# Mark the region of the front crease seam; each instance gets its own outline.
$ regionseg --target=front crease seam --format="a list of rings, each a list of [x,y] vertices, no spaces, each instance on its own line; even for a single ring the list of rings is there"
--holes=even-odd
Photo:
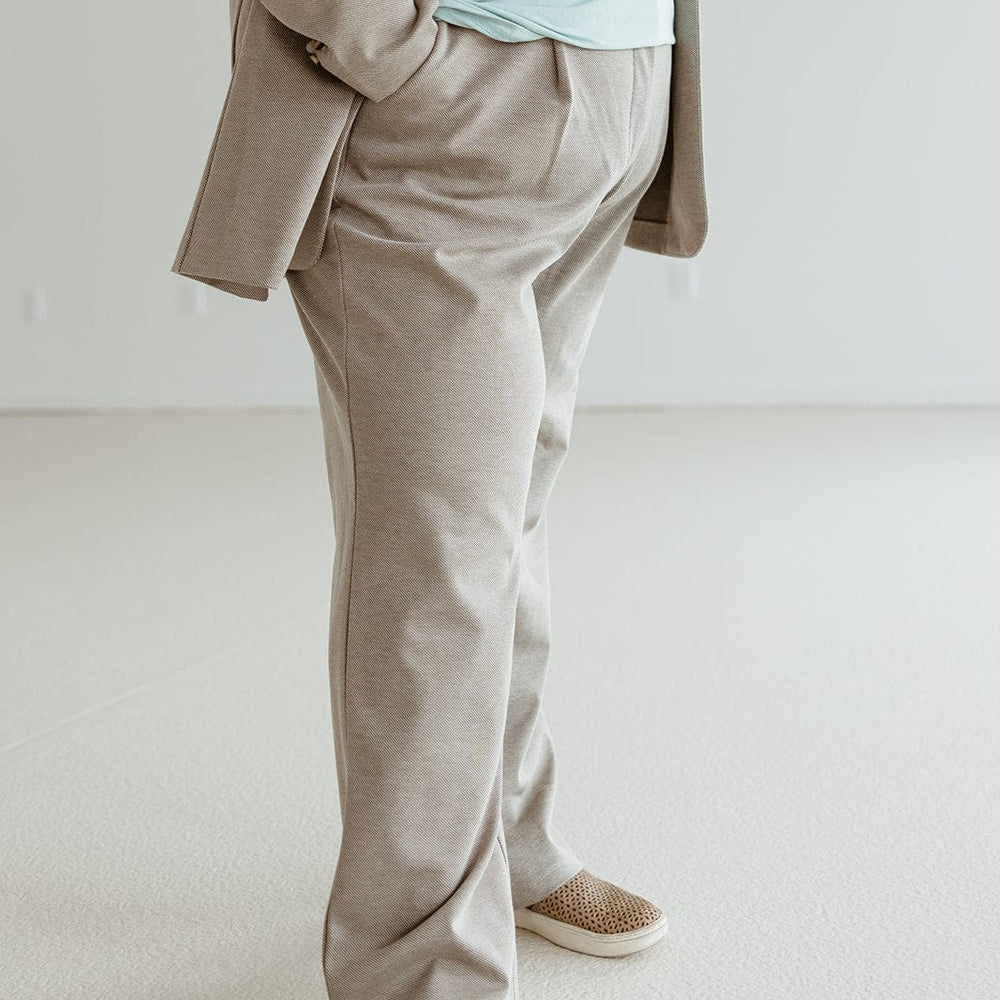
[[[337,229],[337,220],[335,214],[332,222],[333,236],[337,255],[342,315],[344,328],[344,344],[343,359],[348,431],[351,447],[353,494],[352,527],[350,537],[350,556],[348,566],[346,606],[345,610],[342,697],[342,719],[345,730],[343,736],[345,747],[344,775],[345,779],[345,822],[346,826],[349,784],[349,762],[346,758],[346,749],[350,742],[350,727],[348,723],[348,695],[347,691],[351,602],[358,513],[358,486],[357,465],[351,406],[351,397],[348,361],[349,328],[344,277],[344,265],[341,243]]]

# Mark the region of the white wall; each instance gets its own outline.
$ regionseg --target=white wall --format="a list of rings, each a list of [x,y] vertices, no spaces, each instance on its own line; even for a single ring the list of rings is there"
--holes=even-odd
[[[1000,213],[998,124],[1000,8],[986,0],[962,0],[944,7],[924,0],[883,0],[855,9],[790,0],[754,5],[705,0],[703,7],[705,119],[711,230],[707,246],[693,264],[625,250],[615,273],[582,375],[579,403],[871,402],[1000,403]],[[212,136],[228,77],[228,14],[224,0],[176,0],[171,4],[53,2],[18,5],[4,17],[7,43],[0,70],[8,144],[2,162],[4,199],[0,253],[0,406],[13,408],[313,405],[312,364],[286,288],[264,305],[207,289],[208,315],[190,314],[198,284],[169,273]],[[701,296],[691,301],[671,297],[671,283],[682,288],[693,266]],[[42,287],[47,301],[47,320],[32,320],[32,291]]]

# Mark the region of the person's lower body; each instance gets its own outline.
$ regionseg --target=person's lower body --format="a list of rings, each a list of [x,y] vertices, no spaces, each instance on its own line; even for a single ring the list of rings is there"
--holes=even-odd
[[[344,136],[324,250],[315,266],[287,277],[315,363],[336,536],[330,622],[330,678],[343,834],[326,916],[323,962],[330,1000],[516,1000],[515,909],[541,899],[584,867],[552,822],[556,759],[541,704],[550,644],[545,506],[568,446],[580,366],[613,264],[621,251],[634,210],[658,167],[667,137],[671,46],[594,51],[547,38],[510,44],[442,21],[430,56],[398,91],[379,102],[364,99]]]

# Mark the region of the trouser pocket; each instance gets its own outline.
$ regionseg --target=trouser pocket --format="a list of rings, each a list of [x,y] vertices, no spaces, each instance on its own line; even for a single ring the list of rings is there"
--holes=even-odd
[[[331,157],[330,163],[304,226],[288,268],[289,271],[301,271],[310,269],[320,260],[325,244],[330,214],[335,204],[336,190],[348,144],[352,134],[355,121],[362,106],[368,99],[359,92],[355,92],[342,130]]]

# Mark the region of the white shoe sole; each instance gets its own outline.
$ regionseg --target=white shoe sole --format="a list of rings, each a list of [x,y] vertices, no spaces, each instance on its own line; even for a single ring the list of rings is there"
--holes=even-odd
[[[666,916],[662,915],[656,922],[630,932],[600,934],[535,912],[527,908],[516,908],[514,912],[515,926],[529,930],[564,948],[597,957],[617,957],[634,953],[653,945],[665,935],[668,927]]]

